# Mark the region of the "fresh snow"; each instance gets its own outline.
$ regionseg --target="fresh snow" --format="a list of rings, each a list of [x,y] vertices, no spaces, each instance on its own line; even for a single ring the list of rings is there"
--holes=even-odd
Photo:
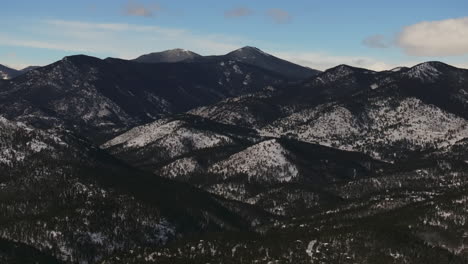
[[[290,182],[299,176],[299,172],[297,167],[289,161],[290,153],[277,140],[273,139],[273,140],[264,141],[235,154],[226,159],[211,166],[209,170],[211,172],[223,175],[225,178],[239,174],[248,174],[249,180],[256,181]]]
[[[188,157],[190,158],[182,158],[175,161],[165,166],[156,172],[158,174],[165,177],[172,178],[183,176],[186,176],[193,173],[197,171],[201,171],[201,167],[197,161],[192,157]]]
[[[411,78],[419,79],[425,82],[432,82],[438,79],[438,77],[442,74],[438,69],[433,66],[431,62],[427,62],[418,65],[412,68],[407,72],[403,74]]]
[[[442,110],[432,105],[425,104],[421,100],[414,98],[408,98],[400,101],[394,101],[390,99],[377,99],[370,101],[362,112],[353,114],[346,106],[325,104],[314,108],[301,111],[279,120],[263,128],[260,133],[265,136],[279,137],[283,135],[288,135],[304,141],[334,147],[345,150],[361,151],[380,159],[379,146],[386,145],[391,146],[407,140],[409,150],[416,148],[425,148],[429,146],[441,149],[451,146],[461,139],[468,137],[468,122],[462,118]],[[368,120],[362,124],[361,119]]]
[[[404,68],[402,67],[397,67],[391,70],[393,72],[398,72],[402,70]]]
[[[152,145],[163,150],[164,154],[169,158],[173,158],[188,152],[196,150],[221,146],[232,143],[232,139],[224,135],[214,133],[209,131],[205,131],[192,128],[184,121],[178,120],[161,119],[150,124],[134,128],[127,132],[113,139],[102,145],[102,148],[120,147],[124,150],[129,149],[137,149]]]

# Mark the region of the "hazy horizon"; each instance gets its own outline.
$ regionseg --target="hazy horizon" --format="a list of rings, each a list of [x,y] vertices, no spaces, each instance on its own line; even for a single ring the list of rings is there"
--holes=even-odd
[[[370,69],[377,71],[385,71],[390,70],[401,67],[413,67],[422,63],[429,62],[431,61],[422,61],[414,64],[408,65],[401,65],[385,69]],[[300,62],[290,61],[302,66],[317,70],[324,71],[331,69],[340,65],[348,65],[344,63],[334,65],[328,68],[320,69],[312,68],[305,64],[301,64]],[[0,64],[16,70],[22,70],[29,67],[34,67],[38,66],[41,67],[46,66],[57,61],[53,61],[44,65],[29,65],[25,67],[20,68],[16,68],[5,64]],[[104,59],[109,58],[120,59],[131,60],[137,58],[128,58],[108,57],[97,57],[95,58]],[[173,48],[175,49],[156,51],[140,55],[145,55],[153,53],[165,52],[173,50],[181,49],[182,48]],[[79,53],[75,54],[66,55],[65,57],[74,56],[78,56],[82,55],[86,56],[95,57],[84,53]],[[224,53],[222,54],[207,54],[201,56],[221,56],[226,54]],[[368,68],[355,65],[349,65],[350,66],[367,69]],[[453,66],[460,68],[468,69],[468,65],[467,67],[452,65]],[[198,52],[192,50],[182,49],[193,52],[199,54]],[[289,60],[288,59],[277,56],[277,57],[285,60]],[[262,48],[254,47],[259,49],[263,51]],[[451,64],[441,61],[442,62],[450,65]],[[246,47],[239,47],[239,49]],[[277,55],[271,54],[275,56]]]

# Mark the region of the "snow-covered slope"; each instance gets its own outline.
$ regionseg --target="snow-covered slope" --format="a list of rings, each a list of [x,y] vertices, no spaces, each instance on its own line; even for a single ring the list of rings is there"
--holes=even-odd
[[[36,154],[43,152],[52,152],[57,151],[57,148],[62,148],[67,145],[63,140],[62,141],[55,130],[42,131],[18,122],[10,121],[0,116],[0,165],[8,167],[12,167],[17,164],[21,164]]]
[[[150,124],[134,128],[123,134],[109,141],[102,146],[105,149],[112,149],[112,153],[134,151],[138,149],[144,149],[148,147],[158,151],[158,153],[154,153],[162,159],[170,159],[193,151],[231,144],[232,140],[227,136],[208,131],[204,131],[190,127],[187,122],[179,120],[162,119]]]
[[[188,113],[215,121],[220,123],[253,128],[259,128],[273,121],[279,117],[292,112],[279,104],[270,103],[268,101],[273,95],[275,91],[273,87],[268,87],[271,88],[259,93],[251,94],[233,98],[229,98],[215,104],[206,106],[199,107],[189,111]]]
[[[155,173],[164,177],[171,178],[177,178],[182,179],[193,176],[193,175],[198,173],[202,173],[204,170],[201,165],[196,159],[195,157],[184,157],[177,160],[155,171]]]
[[[289,182],[294,180],[299,174],[298,168],[294,164],[289,161],[290,152],[283,147],[277,140],[268,140],[257,144],[237,153],[222,161],[212,165],[209,169],[209,172],[220,174],[225,178],[241,174],[247,175],[249,181],[253,181],[260,182],[264,181],[269,183],[276,182]]]
[[[208,194],[182,184],[165,180],[150,174],[135,170],[96,148],[89,142],[62,130],[44,130],[33,128],[17,122],[13,122],[0,117],[0,188],[2,195],[0,202],[1,213],[0,230],[0,260],[4,260],[5,240],[14,241],[47,253],[66,263],[98,263],[112,255],[135,250],[142,245],[156,247],[161,246],[186,233],[199,232],[212,229],[217,230],[232,229],[251,225],[249,217],[256,218],[256,214],[247,213],[242,217],[231,218],[232,211],[239,212],[244,210],[242,205],[236,204],[226,207]]]
[[[394,99],[390,98],[374,98],[357,111],[348,105],[334,104],[321,105],[315,108],[305,110],[279,120],[263,128],[263,134],[271,136],[287,135],[304,141],[311,142],[346,150],[358,151],[371,154],[376,157],[392,160],[401,158],[401,152],[409,151],[439,149],[447,147],[468,136],[468,122],[464,119],[434,106],[426,104],[415,98]]]

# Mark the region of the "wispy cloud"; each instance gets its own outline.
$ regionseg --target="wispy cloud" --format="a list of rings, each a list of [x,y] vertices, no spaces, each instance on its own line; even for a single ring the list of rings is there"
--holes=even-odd
[[[435,21],[428,21],[419,23],[405,27],[397,37],[397,45],[401,47],[407,54],[415,56],[451,56],[468,54],[468,17],[451,19]]]
[[[274,8],[267,10],[267,16],[274,22],[279,24],[283,24],[288,23],[292,21],[292,15],[288,12],[285,10],[277,8]]]
[[[226,18],[237,18],[249,16],[253,14],[253,11],[250,9],[246,7],[239,7],[235,8],[225,11],[225,14],[224,14]]]
[[[392,63],[381,60],[375,58],[363,56],[340,56],[334,55],[324,52],[291,52],[287,51],[285,52],[272,52],[277,56],[295,63],[309,67],[315,69],[321,70],[325,70],[336,66],[342,64],[346,64],[352,66],[369,69],[377,71],[388,70],[400,66],[414,65],[418,62],[407,62],[402,64]]]
[[[129,0],[125,5],[123,10],[124,14],[132,16],[148,17],[152,17],[153,16],[157,13],[161,11],[161,6],[158,4],[147,5],[140,3],[135,0]]]
[[[372,48],[388,48],[390,47],[390,43],[387,41],[385,36],[380,34],[376,34],[368,37],[364,39],[362,43],[366,46]]]
[[[58,28],[65,28],[70,30],[70,32],[78,32],[83,31],[87,32],[94,31],[120,32],[129,31],[147,33],[158,33],[167,35],[171,36],[175,36],[187,33],[187,31],[182,29],[168,28],[156,26],[152,25],[152,26],[132,24],[120,23],[95,23],[80,21],[58,20],[46,20],[41,22],[50,26],[54,26]]]
[[[27,27],[31,32],[13,33],[0,33],[0,45],[15,46],[56,50],[74,53],[87,53],[96,56],[114,56],[128,59],[133,58],[145,53],[174,48],[180,48],[193,49],[203,54],[223,54],[242,46],[246,45],[249,41],[238,37],[219,35],[194,33],[184,29],[121,23],[94,23],[83,21],[53,20],[42,20]]]

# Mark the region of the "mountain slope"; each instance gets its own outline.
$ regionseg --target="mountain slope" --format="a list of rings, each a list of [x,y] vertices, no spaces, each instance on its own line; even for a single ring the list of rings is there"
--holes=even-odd
[[[19,242],[68,263],[82,262],[95,263],[116,253],[138,248],[143,245],[161,246],[181,236],[209,231],[253,229],[252,223],[260,223],[269,218],[267,214],[240,204],[217,198],[183,184],[165,180],[132,168],[116,160],[105,153],[95,148],[85,140],[73,136],[62,130],[40,130],[1,118],[0,123],[0,187],[2,191],[0,223],[0,237],[5,240]]]
[[[347,160],[362,164],[359,171],[349,167],[347,177],[321,184],[321,191],[302,181],[299,187],[283,183],[276,185],[256,186],[258,195],[246,201],[277,214],[287,216],[277,222],[261,235],[245,232],[210,235],[179,241],[163,249],[151,248],[122,256],[127,262],[160,263],[178,263],[211,261],[215,260],[224,263],[234,263],[240,259],[247,262],[260,262],[264,261],[306,263],[321,261],[328,263],[340,262],[349,263],[394,263],[398,262],[419,263],[465,263],[468,258],[466,238],[467,166],[465,161],[448,159],[442,156],[435,158],[421,156],[391,164],[380,164],[370,159],[359,160],[356,153],[342,152],[326,148],[316,148],[315,154],[298,142],[293,148],[287,140],[267,140],[259,145],[274,146],[278,144],[295,154],[303,152],[305,160],[313,163],[316,158],[317,175],[324,175],[328,171],[330,176],[339,175],[340,170],[330,170],[334,163],[343,163]],[[232,184],[224,191],[248,193],[253,190],[241,180],[242,185],[235,181],[227,182]],[[268,156],[269,152],[257,153],[253,156],[246,157],[245,163],[236,163],[242,166],[263,159],[260,155]],[[214,190],[222,191],[218,183]],[[115,259],[110,263],[119,263]],[[234,165],[231,170],[238,169]],[[197,154],[193,159],[199,159]]]
[[[151,129],[137,128],[116,138],[103,146],[110,152],[133,165],[160,175],[186,182],[227,198],[260,205],[271,212],[276,212],[275,206],[262,204],[269,199],[280,203],[287,193],[306,193],[310,196],[316,195],[317,189],[304,191],[297,188],[281,188],[290,183],[313,183],[318,189],[334,181],[372,175],[377,170],[368,168],[369,163],[373,169],[382,165],[364,155],[391,163],[399,163],[405,160],[435,153],[446,155],[452,148],[464,146],[460,143],[468,136],[468,122],[461,116],[456,114],[443,104],[430,104],[424,92],[419,91],[416,98],[407,86],[408,78],[415,84],[430,83],[446,93],[463,91],[450,86],[463,84],[466,71],[431,62],[426,64],[448,69],[439,79],[427,79],[423,73],[414,74],[426,70],[425,64],[397,71],[377,72],[342,65],[329,70],[297,86],[282,90],[267,90],[252,94],[227,99],[213,105],[201,107],[191,110],[186,118],[175,117],[148,125]],[[329,167],[313,159],[314,148],[307,143],[317,144],[341,150],[363,153],[364,157],[355,156],[358,161],[355,165],[339,160]],[[213,138],[224,137],[220,144],[204,145],[198,148],[196,142],[204,142],[203,138]],[[167,142],[171,142],[169,149],[180,150],[166,156]],[[134,145],[142,138],[150,139],[148,144]],[[318,156],[327,154],[326,148],[317,148]],[[277,184],[282,187],[258,188],[255,184],[269,186]],[[297,206],[290,203],[283,206],[286,211]],[[213,132],[212,127],[224,127],[224,131]],[[337,150],[335,155],[343,159],[341,152]],[[163,136],[156,131],[165,131]],[[248,130],[235,129],[240,127]]]
[[[356,110],[352,105],[329,104],[296,113],[286,118],[279,120],[264,128],[265,133],[269,135],[288,135],[302,140],[349,150],[359,151],[371,154],[378,158],[391,160],[404,158],[413,151],[424,151],[449,146],[464,138],[468,137],[468,125],[467,121],[455,115],[446,112],[434,106],[425,104],[420,100],[413,98],[394,98],[390,99],[376,98]]]
[[[457,69],[440,63],[431,62],[418,65],[412,68],[394,73],[370,73],[371,77],[359,81],[360,75],[352,74],[353,78],[338,79],[338,84],[335,79],[324,82],[320,75],[317,79],[325,84],[342,89],[349,84],[356,87],[350,95],[342,96],[323,104],[312,105],[274,122],[262,128],[266,135],[287,135],[306,141],[344,149],[365,152],[376,157],[390,160],[403,159],[415,152],[432,151],[436,149],[443,149],[468,136],[465,109],[467,101],[461,96],[467,92],[468,76],[468,70]],[[311,85],[311,89],[320,89],[321,85]],[[436,70],[440,75],[433,75]],[[325,88],[327,92],[332,90]]]
[[[257,48],[247,46],[229,53],[224,56],[230,59],[257,66],[283,75],[293,79],[306,79],[318,74],[319,71],[304,67],[276,57],[266,53]]]
[[[324,202],[334,198],[319,192],[323,185],[353,177],[364,177],[383,164],[357,153],[349,153],[287,139],[273,139],[260,137],[255,130],[243,129],[210,121],[196,116],[184,115],[161,120],[131,130],[106,143],[102,147],[120,159],[130,164],[161,176],[188,183],[223,197],[256,205],[262,204],[263,209],[273,213],[282,214],[286,211],[298,210],[298,204],[310,202],[311,196],[323,197]],[[312,202],[304,208],[317,207],[317,202]],[[283,200],[290,194],[289,203]],[[276,211],[282,203],[282,211]]]
[[[191,63],[148,64],[112,59],[102,60],[84,56],[72,56],[45,67],[39,68],[11,81],[0,97],[0,112],[11,119],[19,120],[41,127],[61,126],[87,136],[95,142],[100,142],[134,126],[152,121],[166,114],[182,112],[198,106],[214,103],[225,98],[262,90],[271,86],[282,86],[283,78],[253,66],[231,61]]]
[[[247,46],[231,52],[225,55],[197,57],[187,60],[187,62],[212,61],[220,61],[224,60],[231,61],[235,61],[251,65],[273,72],[291,80],[301,80],[310,78],[320,73],[320,71],[301,66],[279,58],[264,52],[257,48]]]
[[[318,105],[348,97],[363,91],[370,90],[372,85],[380,82],[380,80],[388,81],[392,73],[383,72],[379,73],[364,69],[356,68],[344,65],[340,65],[321,73],[314,77],[298,83],[289,85],[287,89],[275,89],[228,99],[224,100],[212,105],[204,106],[191,110],[190,113],[220,122],[249,127],[254,127],[258,129],[280,118],[285,117],[301,110],[312,108]]]
[[[397,71],[376,72],[342,65],[328,70],[314,78],[288,89],[227,99],[216,104],[193,109],[189,113],[226,124],[257,128],[262,135],[276,137],[287,136],[300,140],[334,147],[346,150],[360,151],[378,158],[389,160],[402,159],[416,152],[433,151],[437,149],[444,149],[467,137],[466,128],[467,99],[463,95],[468,92],[468,70],[459,69],[437,62],[427,62],[411,68],[402,68]],[[430,75],[435,72],[439,74]]]

